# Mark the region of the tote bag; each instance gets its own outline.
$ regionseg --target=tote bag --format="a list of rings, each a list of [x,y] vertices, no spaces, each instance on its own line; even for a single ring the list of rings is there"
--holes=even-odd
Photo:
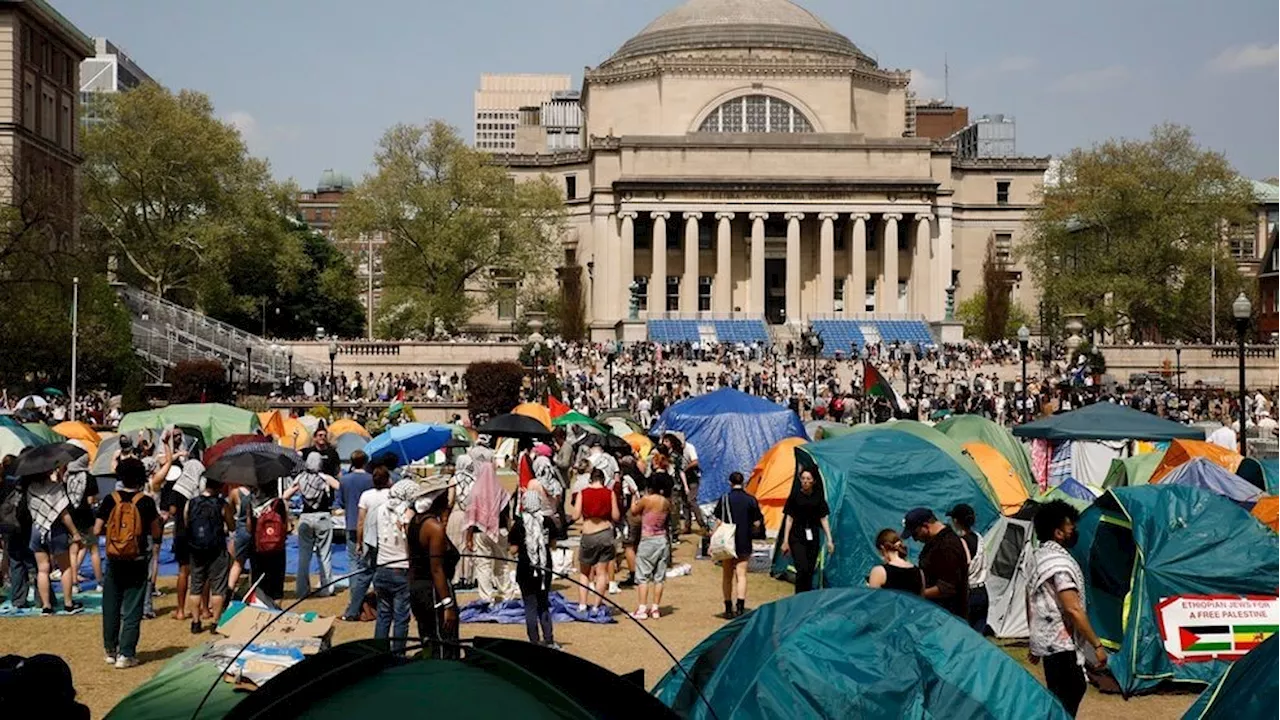
[[[711,557],[714,561],[737,560],[736,543],[736,524],[732,523],[731,506],[728,496],[724,497],[724,509],[722,521],[711,536],[708,550]]]

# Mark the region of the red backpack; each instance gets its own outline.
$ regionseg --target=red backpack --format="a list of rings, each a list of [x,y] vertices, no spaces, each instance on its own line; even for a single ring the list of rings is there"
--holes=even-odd
[[[258,552],[277,552],[284,549],[287,536],[287,530],[283,516],[278,512],[279,502],[273,500],[263,512],[255,519],[254,534],[254,549]]]

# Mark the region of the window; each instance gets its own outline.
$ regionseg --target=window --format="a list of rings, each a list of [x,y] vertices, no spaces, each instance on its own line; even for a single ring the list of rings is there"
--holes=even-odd
[[[576,190],[576,175],[565,175],[566,198],[571,200],[576,198],[577,193]]]
[[[1232,256],[1239,259],[1251,259],[1255,257],[1256,231],[1255,226],[1232,224],[1229,240],[1229,249]]]
[[[711,311],[711,306],[712,278],[709,276],[699,276],[698,281],[698,310],[704,312]]]
[[[679,310],[679,292],[680,280],[679,276],[667,276],[667,283],[666,311],[673,312]]]
[[[22,103],[23,123],[24,127],[32,131],[36,130],[36,119],[37,105],[35,93],[35,83],[34,78],[30,73],[26,73],[24,79]]]
[[[833,307],[836,312],[844,312],[845,308],[844,297],[844,284],[838,281],[834,283]]]
[[[42,88],[42,115],[40,119],[41,133],[46,139],[52,140],[56,140],[56,126],[57,118],[55,106],[55,99],[49,91]]]
[[[1012,233],[995,233],[995,248],[996,260],[1002,264],[1010,264],[1012,259]]]
[[[497,320],[514,320],[516,315],[516,285],[514,281],[500,281],[498,285]]]
[[[1009,204],[1009,197],[1010,181],[996,181],[996,198],[997,204],[1004,205]]]
[[[637,288],[637,309],[642,312],[648,310],[648,276],[634,276],[633,282]]]
[[[765,95],[749,95],[728,101],[717,108],[706,117],[699,128],[699,132],[720,133],[808,133],[813,132],[813,126],[803,114],[785,101]]]
[[[698,245],[699,251],[708,251],[713,249],[712,227],[711,224],[698,221]]]

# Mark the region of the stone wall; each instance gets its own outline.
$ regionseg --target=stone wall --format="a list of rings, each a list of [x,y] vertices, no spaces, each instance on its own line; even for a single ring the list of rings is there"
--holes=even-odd
[[[416,342],[381,342],[351,341],[338,343],[339,351],[335,359],[335,370],[350,375],[355,373],[410,372],[438,369],[461,372],[472,361],[488,361],[517,360],[521,346],[516,344]],[[301,374],[303,368],[308,366],[328,372],[328,342],[299,342],[285,347],[294,353],[295,364]]]

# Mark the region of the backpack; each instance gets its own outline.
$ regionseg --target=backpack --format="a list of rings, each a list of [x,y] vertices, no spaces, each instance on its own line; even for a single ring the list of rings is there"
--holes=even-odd
[[[256,552],[276,552],[284,549],[287,535],[284,519],[278,511],[278,501],[273,500],[263,512],[256,519],[254,525],[254,547]]]
[[[6,534],[20,530],[19,509],[23,493],[15,482],[0,502],[0,531]]]
[[[106,523],[105,532],[107,557],[112,560],[136,560],[142,555],[142,545],[141,538],[144,532],[143,522],[137,504],[145,495],[141,492],[136,492],[129,501],[125,501],[118,491],[112,493],[114,505]]]
[[[225,546],[225,526],[221,504],[216,497],[201,495],[190,500],[187,507],[187,520],[186,527],[189,545],[194,552],[210,552]]]

